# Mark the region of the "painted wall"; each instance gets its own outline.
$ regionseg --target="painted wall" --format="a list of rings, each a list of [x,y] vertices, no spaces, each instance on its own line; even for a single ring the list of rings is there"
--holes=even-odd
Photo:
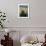
[[[8,22],[7,22],[6,26],[9,27],[46,27],[46,0],[0,0],[0,10],[7,12],[6,13]],[[29,12],[30,10],[29,14],[29,18],[28,19],[26,18],[27,19],[18,18],[18,4],[20,4],[21,3],[29,3],[29,10],[30,8]],[[32,7],[32,8],[31,9],[31,7]]]
[[[26,33],[27,35],[28,31],[30,34],[31,31],[46,31],[46,0],[0,0],[0,10],[4,11],[5,13],[6,11],[7,18],[7,22],[5,24],[6,28],[7,26],[9,30],[9,27],[13,32],[13,30],[16,31],[20,31],[20,36],[25,34]],[[27,19],[18,18],[18,4],[20,4],[21,3],[29,3],[29,10],[30,8],[29,12],[30,10],[29,14],[29,18],[28,19],[26,18]],[[18,38],[18,35],[16,33],[16,37]],[[27,31],[25,33],[22,31]],[[31,9],[31,7],[32,7],[32,8]],[[17,39],[17,40],[18,40],[19,39]],[[18,43],[17,42],[17,44],[18,44]],[[45,32],[45,33],[46,33],[46,32]]]

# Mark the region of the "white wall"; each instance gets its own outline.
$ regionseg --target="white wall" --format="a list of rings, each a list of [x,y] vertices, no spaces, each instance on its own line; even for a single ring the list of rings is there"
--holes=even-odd
[[[20,31],[20,36],[28,33],[29,32],[30,33],[32,31],[38,31],[38,32],[41,31],[45,31],[44,33],[46,33],[46,5],[46,0],[0,0],[0,10],[4,11],[5,12],[6,12],[7,17],[8,21],[5,26],[9,28],[7,29],[11,29],[11,31]],[[30,12],[29,17],[28,19],[26,18],[27,19],[18,18],[18,4],[21,3],[29,3],[29,8],[30,9],[29,12],[30,10],[29,14]],[[16,37],[18,38],[18,35],[16,33]],[[31,7],[32,5],[32,9]],[[18,40],[19,39],[17,39],[17,40]],[[36,32],[36,33],[37,33],[37,32]]]
[[[3,11],[5,11],[8,19],[8,21],[6,25],[8,27],[46,27],[46,0],[0,0],[0,9]],[[29,6],[30,12],[28,20],[26,17],[26,19],[18,18],[18,4],[20,3],[29,3]],[[32,5],[32,9],[31,7]]]

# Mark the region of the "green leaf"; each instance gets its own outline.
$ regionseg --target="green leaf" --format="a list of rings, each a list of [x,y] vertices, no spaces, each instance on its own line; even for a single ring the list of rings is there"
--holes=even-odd
[[[0,26],[3,28],[3,25]]]
[[[5,16],[4,16],[2,17],[7,17]]]
[[[4,14],[5,16],[5,13]]]
[[[2,13],[1,11],[0,13]]]
[[[1,24],[1,20],[0,22]]]

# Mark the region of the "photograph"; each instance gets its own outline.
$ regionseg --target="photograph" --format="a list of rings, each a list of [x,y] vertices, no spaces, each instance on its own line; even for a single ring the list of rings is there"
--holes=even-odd
[[[28,18],[29,16],[29,4],[18,4],[18,14],[19,18]]]

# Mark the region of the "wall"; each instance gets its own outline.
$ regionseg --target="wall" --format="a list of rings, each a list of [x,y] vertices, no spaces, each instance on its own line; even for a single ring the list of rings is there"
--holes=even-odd
[[[7,17],[8,21],[6,25],[6,27],[46,27],[46,7],[45,3],[46,5],[46,0],[0,0],[0,8],[1,10],[6,12]],[[29,12],[30,10],[29,14],[29,18],[28,19],[26,18],[27,19],[18,18],[18,4],[20,4],[21,3],[29,3],[29,10],[30,8]],[[31,7],[32,7],[32,8],[31,9]]]
[[[46,0],[0,0],[0,9],[5,12],[6,12],[7,18],[8,21],[4,24],[7,24],[5,26],[9,28],[7,29],[11,29],[13,32],[13,30],[16,31],[20,31],[20,36],[24,34],[26,33],[27,35],[28,32],[35,31],[45,31],[46,34]],[[20,3],[29,3],[29,10],[30,8],[29,12],[30,10],[29,15],[30,16],[27,20],[27,17],[26,19],[20,18],[18,18],[18,4]],[[23,32],[23,31],[27,31],[24,33]],[[31,9],[31,7],[32,7],[32,8]],[[16,35],[17,35],[17,34],[16,33]]]

